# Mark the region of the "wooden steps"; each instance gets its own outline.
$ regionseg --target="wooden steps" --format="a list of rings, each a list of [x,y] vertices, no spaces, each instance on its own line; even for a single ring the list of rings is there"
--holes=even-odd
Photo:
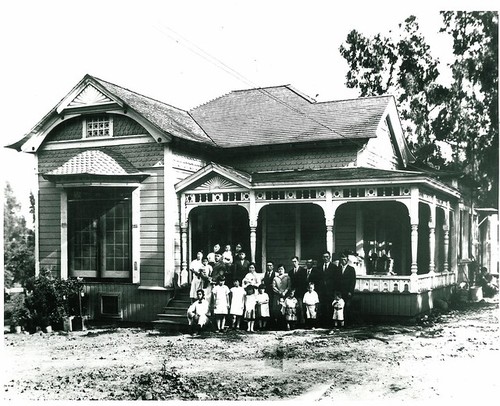
[[[174,297],[164,308],[162,313],[157,314],[158,319],[153,321],[153,324],[156,329],[162,332],[167,332],[171,333],[176,332],[184,332],[188,331],[189,327],[187,316],[187,310],[191,303],[189,296],[189,290],[183,289],[176,290],[176,292]]]

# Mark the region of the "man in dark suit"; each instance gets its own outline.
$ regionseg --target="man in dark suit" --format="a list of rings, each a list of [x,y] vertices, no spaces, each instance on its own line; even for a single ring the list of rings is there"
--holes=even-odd
[[[242,281],[248,272],[249,266],[250,266],[250,262],[246,259],[246,254],[242,251],[240,251],[239,256],[239,258],[235,259],[232,266],[233,269],[232,276],[233,281],[237,279],[240,283],[241,287]]]
[[[321,287],[317,289],[320,302],[320,320],[323,325],[329,324],[333,313],[332,304],[334,296],[335,288],[334,284],[335,274],[337,266],[331,261],[332,257],[329,251],[326,251],[323,255],[323,262],[321,266],[321,270],[323,278],[323,283]]]
[[[295,255],[292,259],[293,268],[288,271],[288,274],[291,280],[291,287],[295,292],[295,296],[298,302],[299,309],[297,315],[297,321],[299,325],[304,323],[303,307],[302,303],[303,297],[307,289],[307,279],[306,272],[305,268],[299,266],[299,258]]]
[[[340,263],[335,273],[334,284],[334,288],[341,293],[342,298],[345,302],[345,308],[344,312],[347,319],[349,315],[350,300],[352,299],[354,292],[356,280],[356,274],[355,270],[352,266],[348,264],[348,254],[344,251],[340,256]]]
[[[266,262],[266,270],[263,277],[262,282],[265,286],[265,292],[268,294],[269,298],[271,316],[271,320],[274,320],[274,315],[273,312],[275,307],[271,305],[273,302],[274,298],[273,281],[275,277],[276,273],[274,270],[274,262],[270,260]]]

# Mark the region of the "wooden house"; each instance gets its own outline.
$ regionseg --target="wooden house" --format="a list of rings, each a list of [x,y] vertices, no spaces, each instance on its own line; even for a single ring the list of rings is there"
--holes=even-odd
[[[187,112],[87,74],[22,140],[9,146],[37,157],[36,268],[49,267],[61,278],[82,277],[89,296],[89,318],[144,322],[155,320],[174,293],[176,278],[200,249],[208,253],[215,244],[242,244],[248,256],[262,268],[267,259],[290,267],[292,255],[319,260],[324,251],[337,252],[348,250],[355,252],[357,275],[356,290],[362,312],[369,315],[413,316],[432,308],[434,299],[448,295],[473,253],[470,238],[473,217],[456,180],[412,167],[413,157],[402,132],[394,97],[384,96],[318,103],[289,85],[234,91]]]

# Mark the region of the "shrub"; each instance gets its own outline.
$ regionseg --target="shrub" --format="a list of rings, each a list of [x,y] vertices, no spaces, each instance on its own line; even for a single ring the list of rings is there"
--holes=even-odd
[[[50,269],[42,269],[39,275],[28,280],[26,284],[27,295],[25,301],[25,306],[29,313],[28,327],[33,331],[37,326],[44,327],[50,325],[55,328],[60,328],[63,324],[63,319],[68,316],[75,315],[79,315],[79,296],[83,290],[83,286],[81,280],[75,279],[61,280],[52,276]]]

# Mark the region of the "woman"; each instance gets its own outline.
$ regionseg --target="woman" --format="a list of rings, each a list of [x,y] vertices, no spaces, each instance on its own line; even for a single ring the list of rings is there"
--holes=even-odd
[[[192,260],[190,264],[190,270],[192,274],[192,278],[190,290],[190,296],[192,304],[198,299],[197,295],[197,291],[203,288],[203,281],[201,277],[201,270],[203,266],[202,260],[203,254],[201,251],[196,253],[196,259]]]
[[[284,301],[287,295],[291,288],[291,281],[289,275],[285,273],[285,269],[283,264],[279,264],[277,272],[273,280],[273,301],[272,305],[273,309],[272,313],[276,323],[281,320],[282,320],[284,315],[283,312]]]
[[[252,285],[253,286],[255,290],[257,290],[260,284],[262,279],[258,273],[256,271],[256,267],[254,262],[251,262],[248,268],[248,272],[245,276],[242,281],[242,287],[245,288],[250,285]]]

